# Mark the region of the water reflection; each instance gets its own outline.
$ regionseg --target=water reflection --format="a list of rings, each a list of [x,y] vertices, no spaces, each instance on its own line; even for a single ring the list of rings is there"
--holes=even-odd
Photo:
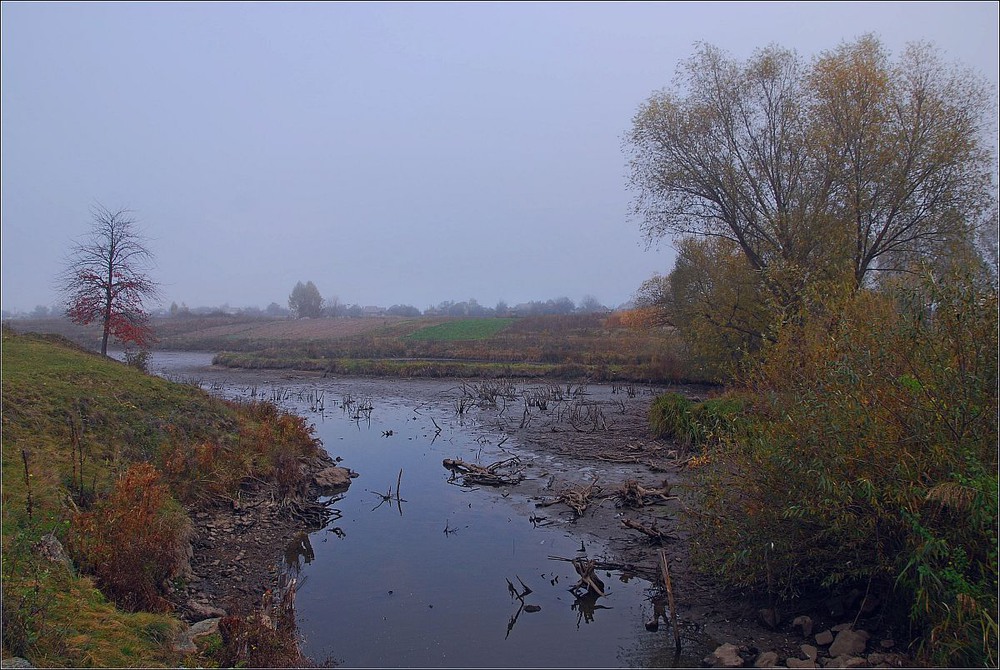
[[[400,493],[402,474],[402,469],[400,469],[397,481],[396,491],[394,495],[391,485],[388,489],[386,494],[368,490],[369,493],[373,493],[382,499],[376,506],[372,508],[372,512],[378,509],[387,502],[391,505],[394,498],[400,517],[403,514],[402,503],[408,501],[400,497]],[[392,430],[387,432],[391,434]]]
[[[299,532],[294,535],[292,540],[285,548],[283,560],[285,569],[289,572],[296,576],[301,573],[303,566],[312,562],[315,558],[315,553],[310,540],[309,534],[304,532]]]
[[[212,393],[232,398],[271,398],[299,414],[317,419],[317,435],[333,456],[342,458],[364,478],[338,500],[331,524],[314,535],[297,535],[285,551],[284,562],[291,583],[300,588],[295,602],[304,651],[315,660],[335,656],[350,667],[643,667],[696,665],[707,651],[695,630],[683,629],[686,651],[677,658],[668,635],[648,633],[644,625],[659,609],[645,596],[642,579],[630,580],[614,568],[615,591],[605,596],[581,588],[569,599],[565,588],[586,576],[569,565],[552,565],[552,555],[573,556],[582,542],[560,514],[541,515],[532,507],[517,507],[516,486],[448,486],[449,471],[441,467],[445,457],[466,463],[499,464],[517,455],[528,476],[535,476],[534,455],[500,437],[486,441],[467,416],[456,416],[451,406],[455,391],[453,382],[413,382],[413,398],[407,397],[409,382],[348,379],[280,378],[206,369],[196,370]],[[408,479],[406,519],[402,519],[401,469]],[[504,576],[529,575],[531,593],[519,579],[509,580],[519,598],[508,590]],[[382,499],[397,513],[372,513],[372,507]],[[588,539],[589,555],[598,556],[603,549]],[[327,532],[346,540],[329,544]]]
[[[578,630],[581,622],[589,624],[594,622],[596,610],[600,609],[609,610],[614,608],[597,604],[598,599],[603,597],[591,591],[587,591],[581,595],[576,596],[576,599],[571,606],[571,610],[578,612],[577,623]]]
[[[540,606],[532,604],[525,604],[525,597],[533,592],[521,579],[518,575],[516,578],[521,585],[522,589],[518,590],[508,578],[507,581],[508,590],[512,599],[516,598],[519,602],[518,610],[510,618],[507,625],[507,629],[505,639],[507,639],[522,612],[536,612],[541,610]]]

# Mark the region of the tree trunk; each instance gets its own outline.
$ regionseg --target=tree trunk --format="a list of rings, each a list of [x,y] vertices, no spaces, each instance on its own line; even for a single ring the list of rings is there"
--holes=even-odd
[[[110,323],[110,318],[106,315],[104,320],[103,327],[103,331],[101,349],[101,354],[107,357],[107,349],[109,337]]]
[[[107,356],[107,347],[109,338],[112,307],[112,287],[114,278],[113,265],[109,259],[107,285],[105,289],[105,299],[103,321],[103,330],[101,352],[102,356]],[[113,251],[113,243],[112,245],[112,253]]]

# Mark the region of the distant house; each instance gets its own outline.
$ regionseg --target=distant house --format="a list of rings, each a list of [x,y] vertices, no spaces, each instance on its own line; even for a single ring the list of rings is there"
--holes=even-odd
[[[374,306],[365,306],[362,310],[362,315],[366,317],[378,316],[382,316],[386,313],[386,309],[382,307]]]

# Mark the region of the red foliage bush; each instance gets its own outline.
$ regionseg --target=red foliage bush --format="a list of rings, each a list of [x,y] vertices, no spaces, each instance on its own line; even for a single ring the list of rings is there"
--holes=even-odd
[[[141,463],[130,467],[118,481],[110,495],[100,500],[91,511],[77,514],[71,528],[69,547],[81,570],[94,576],[100,589],[121,608],[130,611],[166,611],[170,605],[162,596],[164,582],[175,575],[183,560],[183,548],[189,537],[190,522],[180,505],[175,501],[155,468],[151,464]]]

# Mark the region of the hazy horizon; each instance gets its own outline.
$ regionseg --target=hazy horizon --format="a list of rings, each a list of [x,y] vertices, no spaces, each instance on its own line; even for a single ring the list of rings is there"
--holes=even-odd
[[[4,310],[26,312],[57,303],[55,278],[72,243],[88,233],[92,205],[132,209],[158,262],[151,276],[161,284],[162,306],[284,306],[296,281],[313,281],[323,296],[346,304],[430,306],[473,298],[485,306],[591,295],[610,308],[628,301],[644,279],[670,270],[675,255],[666,240],[650,250],[630,215],[622,138],[639,106],[652,92],[670,84],[677,64],[704,40],[743,58],[771,42],[795,49],[805,58],[871,31],[896,55],[911,40],[935,43],[947,60],[971,67],[998,85],[998,3],[149,3],[2,3],[0,56],[0,301]]]

